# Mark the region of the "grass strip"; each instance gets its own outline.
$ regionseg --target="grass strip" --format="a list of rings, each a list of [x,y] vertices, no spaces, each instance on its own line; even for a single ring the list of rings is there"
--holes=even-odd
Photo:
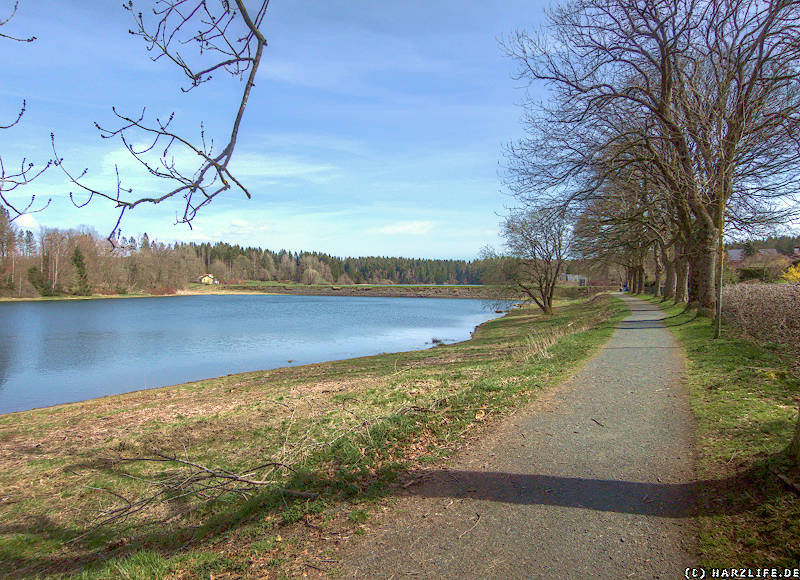
[[[721,339],[713,339],[712,322],[707,318],[697,317],[683,305],[667,306],[661,304],[667,316],[665,322],[684,349],[687,359],[688,380],[692,409],[697,421],[697,474],[700,481],[698,501],[701,563],[707,567],[796,568],[800,562],[800,497],[779,475],[800,483],[800,474],[792,464],[788,449],[797,419],[797,398],[800,393],[800,377],[793,373],[791,361],[780,346],[758,343],[735,335],[732,329],[724,327]]]
[[[627,312],[621,301],[609,297],[565,302],[548,318],[524,307],[480,326],[469,341],[430,349],[243,374],[13,414],[0,417],[0,510],[0,568],[7,577],[162,578],[297,576],[311,568],[324,568],[327,542],[363,532],[361,524],[383,508],[402,485],[404,470],[439,463],[494,420],[531,401],[539,392],[561,382],[613,333],[613,323]],[[116,463],[103,458],[147,457],[156,452],[239,473],[256,464],[276,460],[292,470],[267,467],[250,476],[275,482],[257,493],[228,493],[210,500],[178,493],[125,519],[94,528],[101,516],[132,498],[146,497],[164,483],[180,480],[182,466],[151,462]],[[276,490],[291,489],[316,496],[302,499]]]

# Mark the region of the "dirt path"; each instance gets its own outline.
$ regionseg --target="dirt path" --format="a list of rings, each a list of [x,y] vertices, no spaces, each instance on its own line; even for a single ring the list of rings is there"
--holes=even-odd
[[[600,353],[562,387],[528,409],[512,417],[477,444],[459,454],[446,468],[417,474],[422,477],[381,521],[367,525],[367,534],[339,557],[344,578],[684,578],[684,569],[695,561],[692,492],[693,470],[690,412],[682,379],[683,363],[679,347],[658,319],[663,316],[656,306],[625,296],[632,312]]]

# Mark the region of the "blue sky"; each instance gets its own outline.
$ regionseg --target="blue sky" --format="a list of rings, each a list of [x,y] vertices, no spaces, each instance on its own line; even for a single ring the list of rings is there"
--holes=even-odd
[[[419,257],[474,258],[484,244],[497,244],[498,216],[511,201],[503,192],[497,175],[504,143],[521,135],[519,102],[524,92],[510,77],[515,65],[503,55],[497,40],[517,28],[533,29],[542,22],[544,3],[538,0],[377,2],[321,0],[294,1],[272,0],[263,28],[269,42],[248,107],[232,167],[254,196],[250,201],[233,191],[200,212],[191,229],[174,223],[181,201],[134,209],[122,223],[123,235],[146,232],[161,241],[226,241],[275,249],[314,250],[340,255],[397,255]],[[2,43],[4,82],[0,84],[0,120],[8,120],[25,97],[29,106],[21,125],[0,133],[0,150],[7,166],[25,157],[39,163],[51,157],[49,133],[55,133],[58,151],[73,172],[88,168],[88,183],[113,190],[115,162],[136,190],[147,193],[150,182],[130,172],[135,167],[118,142],[100,139],[92,123],[113,126],[112,106],[132,114],[143,108],[162,117],[175,110],[177,124],[191,135],[198,135],[201,122],[222,143],[238,104],[239,84],[220,78],[185,96],[179,89],[186,84],[178,71],[166,63],[151,63],[142,42],[126,33],[132,22],[118,2],[21,0],[17,16],[2,32],[39,37],[35,44]],[[19,220],[23,228],[91,226],[104,235],[113,227],[116,215],[110,204],[98,199],[84,209],[74,208],[66,196],[70,188],[58,171],[50,171],[22,193],[54,198],[48,210]]]

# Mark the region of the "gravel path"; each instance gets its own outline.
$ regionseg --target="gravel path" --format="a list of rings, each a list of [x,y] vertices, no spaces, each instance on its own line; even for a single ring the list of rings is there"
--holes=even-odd
[[[342,571],[344,577],[375,578],[684,578],[684,569],[694,563],[692,424],[683,377],[683,362],[678,345],[660,321],[661,311],[647,302],[624,296],[632,312],[604,348],[569,381],[522,412],[511,417],[475,445],[458,454],[445,469],[420,472],[422,479],[378,522],[367,525],[367,533],[337,559],[347,565]]]

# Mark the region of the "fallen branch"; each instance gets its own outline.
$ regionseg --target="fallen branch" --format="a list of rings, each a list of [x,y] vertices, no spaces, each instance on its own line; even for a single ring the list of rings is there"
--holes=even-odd
[[[182,516],[204,504],[214,501],[227,494],[235,494],[247,499],[260,489],[270,488],[271,493],[311,499],[317,499],[318,493],[275,487],[277,479],[255,478],[257,473],[266,469],[296,471],[289,465],[276,461],[264,462],[238,473],[223,468],[207,466],[185,458],[154,451],[151,456],[136,457],[102,458],[112,466],[136,463],[162,463],[178,466],[173,472],[160,472],[150,478],[123,472],[122,476],[145,484],[151,489],[145,496],[133,499],[106,488],[90,487],[86,488],[111,495],[122,503],[100,512],[101,519],[90,529],[69,541],[74,542],[107,524],[123,521],[138,513],[191,498],[200,500],[180,512]]]

